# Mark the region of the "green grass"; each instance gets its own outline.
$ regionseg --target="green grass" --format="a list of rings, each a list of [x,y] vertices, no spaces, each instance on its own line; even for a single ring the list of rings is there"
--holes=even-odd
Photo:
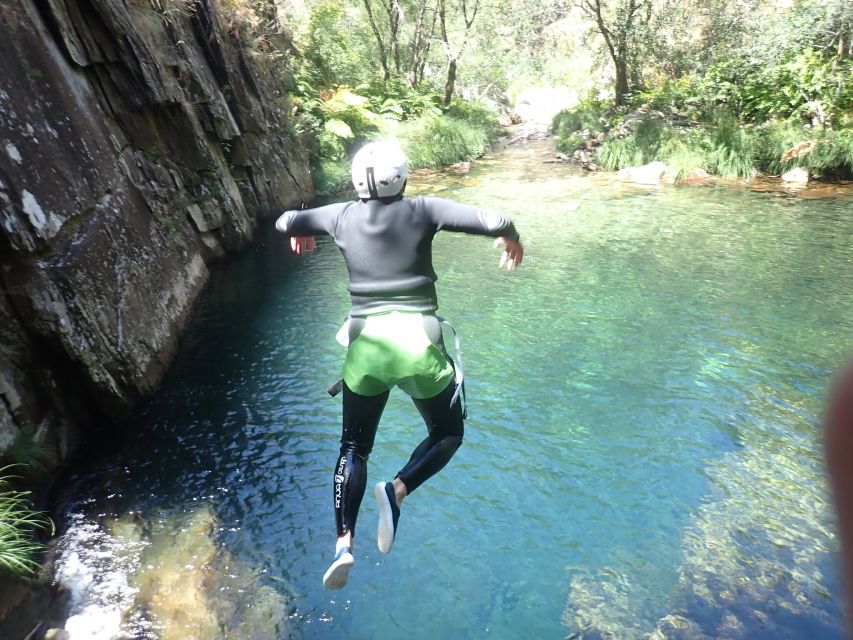
[[[24,427],[19,432],[2,457],[10,461],[17,467],[23,468],[28,476],[37,476],[45,473],[57,463],[57,453],[53,447],[40,441],[37,436],[36,429],[31,427]]]
[[[599,147],[596,154],[597,161],[602,168],[609,171],[618,171],[628,167],[645,165],[645,155],[636,138],[632,136],[618,139],[612,139],[606,142]]]
[[[661,146],[667,136],[672,135],[661,123],[655,120],[649,119],[639,123],[630,135],[622,138],[612,139],[604,143],[599,149],[596,156],[598,163],[604,168],[611,171],[616,171],[633,166],[640,166],[661,158]]]
[[[818,138],[818,142],[806,157],[806,165],[811,172],[826,177],[848,179],[853,178],[853,128],[844,130],[827,132]]]
[[[38,557],[44,550],[44,546],[33,538],[38,531],[48,531],[52,535],[54,531],[53,523],[46,514],[34,510],[29,498],[30,492],[16,491],[11,484],[14,476],[4,475],[0,477],[0,572],[19,577],[32,577],[38,573],[40,566]],[[10,466],[0,468],[0,473],[7,473]]]
[[[455,100],[444,115],[437,109],[427,110],[416,117],[400,122],[396,117],[377,116],[371,123],[371,128],[353,126],[345,137],[323,129],[318,137],[318,148],[312,163],[314,184],[318,195],[332,195],[346,191],[350,186],[350,169],[351,155],[367,140],[390,137],[397,138],[408,156],[410,169],[425,168],[439,168],[481,156],[489,150],[492,141],[500,132],[496,114],[487,106],[478,102]]]
[[[676,182],[680,182],[686,178],[693,172],[699,169],[706,170],[706,156],[702,144],[702,132],[687,132],[671,130],[674,135],[668,136],[661,146],[660,152],[661,158],[668,167]]]
[[[805,167],[811,174],[831,179],[853,177],[853,130],[819,131],[806,128],[796,122],[775,122],[755,127],[745,126],[732,117],[723,116],[710,125],[685,129],[674,128],[652,120],[642,122],[627,136],[608,140],[597,149],[596,159],[599,165],[608,171],[616,171],[632,166],[640,166],[656,160],[666,163],[677,181],[684,179],[692,170],[701,169],[722,177],[750,178],[761,172],[778,175],[796,166]],[[804,141],[811,143],[800,156],[782,160],[785,153]]]
[[[447,166],[460,161],[467,160],[481,156],[489,150],[492,137],[491,132],[482,123],[465,120],[456,117],[428,115],[402,124],[398,131],[398,137],[408,157],[411,168],[438,168]]]

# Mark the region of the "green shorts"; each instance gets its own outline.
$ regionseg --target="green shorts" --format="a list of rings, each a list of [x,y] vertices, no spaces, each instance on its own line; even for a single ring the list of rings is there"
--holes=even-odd
[[[355,393],[365,396],[377,395],[397,386],[413,398],[422,399],[434,397],[446,388],[454,376],[454,369],[440,348],[430,341],[424,328],[422,313],[393,311],[367,317],[364,326],[358,336],[350,343],[344,365],[343,377],[346,384]]]

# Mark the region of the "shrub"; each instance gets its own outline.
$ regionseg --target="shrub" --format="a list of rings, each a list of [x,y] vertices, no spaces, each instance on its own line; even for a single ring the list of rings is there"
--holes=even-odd
[[[645,164],[644,155],[643,151],[638,144],[637,139],[633,136],[629,136],[619,139],[613,139],[606,142],[599,148],[596,154],[596,159],[600,166],[609,171],[617,171],[627,167],[636,166]]]
[[[36,558],[44,550],[44,546],[32,538],[38,530],[49,531],[52,535],[54,531],[53,523],[44,513],[33,510],[29,497],[30,493],[14,490],[11,486],[12,476],[0,476],[0,571],[19,577],[30,577],[37,573],[40,565]],[[8,472],[9,466],[0,469],[0,473]]]
[[[562,110],[556,114],[552,120],[552,128],[555,134],[559,138],[567,137],[573,133],[585,130],[594,131],[601,131],[603,124],[603,120],[606,110],[602,103],[587,101],[575,108]]]
[[[675,112],[693,119],[698,119],[701,115],[702,100],[698,96],[702,95],[698,77],[688,75],[678,78],[667,78],[658,84],[649,87],[632,95],[632,104],[635,108],[646,104],[652,109],[666,113],[671,113]]]
[[[598,163],[607,170],[616,171],[632,166],[639,166],[660,158],[661,143],[668,134],[662,123],[657,120],[649,118],[639,122],[630,134],[622,138],[609,140],[600,147],[596,155]]]
[[[791,168],[800,164],[800,158],[792,158],[788,160],[783,160],[783,155],[797,145],[809,139],[809,132],[800,125],[787,121],[775,121],[756,127],[754,131],[755,151],[755,161],[757,166],[761,171],[776,175],[783,173]]]
[[[347,157],[335,159],[319,159],[312,172],[312,176],[317,195],[323,196],[327,196],[342,192],[350,186],[351,176],[351,160]]]
[[[580,148],[584,145],[585,140],[584,136],[578,133],[572,133],[557,139],[555,142],[555,146],[558,151],[569,154]]]
[[[672,129],[662,142],[660,150],[660,159],[665,162],[676,182],[680,182],[696,169],[706,169],[708,164],[706,149],[706,133],[700,129],[684,131]]]
[[[707,169],[712,173],[725,177],[753,177],[756,173],[755,134],[744,128],[733,116],[724,113],[717,118],[716,125],[711,131],[710,147],[707,157]]]
[[[488,131],[461,119],[449,116],[434,116],[430,115],[402,124],[398,130],[398,135],[409,159],[411,168],[437,168],[483,155],[490,147],[491,137]]]
[[[445,111],[446,116],[463,121],[487,133],[490,139],[497,137],[500,133],[501,129],[498,123],[498,115],[495,110],[483,102],[475,100],[470,100],[454,99]]]
[[[818,140],[817,144],[813,147],[806,157],[806,165],[811,172],[825,177],[846,178],[853,178],[853,130],[847,129],[846,130],[825,132]]]

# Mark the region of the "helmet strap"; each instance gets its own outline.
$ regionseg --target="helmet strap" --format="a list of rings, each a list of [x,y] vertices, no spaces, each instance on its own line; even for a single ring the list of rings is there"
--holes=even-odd
[[[373,199],[378,199],[379,197],[378,190],[377,190],[374,172],[374,167],[366,167],[366,177],[368,188],[369,195]]]

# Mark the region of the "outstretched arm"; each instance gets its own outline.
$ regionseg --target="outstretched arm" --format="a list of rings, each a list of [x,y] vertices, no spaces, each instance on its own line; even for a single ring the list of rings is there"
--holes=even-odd
[[[524,249],[520,241],[518,233],[510,219],[496,211],[463,204],[441,198],[422,198],[421,203],[438,230],[444,229],[488,236],[496,238],[495,247],[502,246],[506,247],[499,261],[499,268],[515,269],[523,261]]]
[[[313,251],[315,247],[314,234],[333,235],[334,226],[338,215],[342,209],[348,203],[340,203],[312,209],[292,210],[285,211],[276,221],[276,230],[290,236],[290,246],[292,251],[298,255],[302,255]]]

